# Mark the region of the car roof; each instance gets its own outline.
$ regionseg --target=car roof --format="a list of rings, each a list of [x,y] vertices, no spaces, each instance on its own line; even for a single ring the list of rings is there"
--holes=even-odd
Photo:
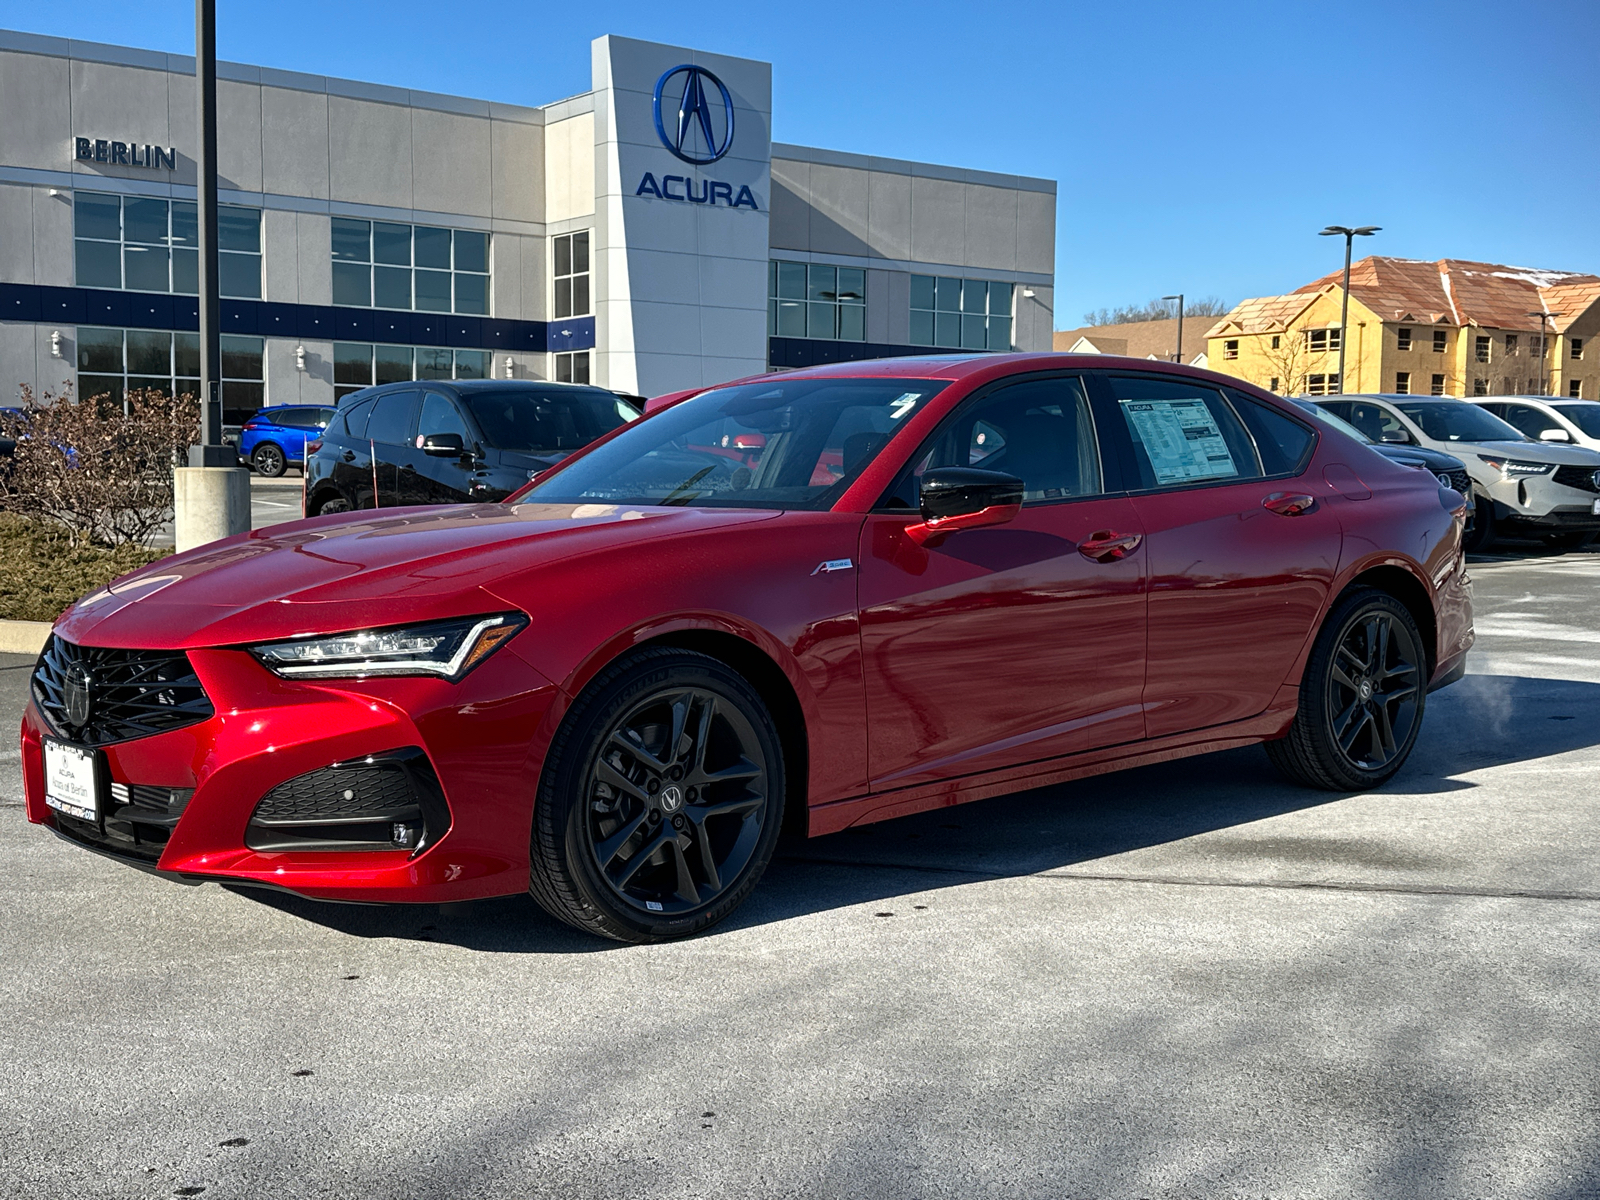
[[[1254,387],[1248,381],[1181,364],[1125,356],[1044,352],[1021,352],[1005,353],[973,352],[922,355],[849,361],[751,375],[714,386],[721,387],[769,381],[775,378],[906,378],[957,381],[978,376],[1018,373],[1030,370],[1090,369],[1097,370],[1135,370],[1177,374],[1222,385]]]

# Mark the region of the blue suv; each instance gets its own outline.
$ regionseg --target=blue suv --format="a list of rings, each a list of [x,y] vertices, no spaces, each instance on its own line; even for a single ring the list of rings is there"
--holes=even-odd
[[[274,406],[261,408],[241,428],[238,447],[239,456],[264,477],[275,478],[283,475],[290,464],[304,468],[306,442],[318,439],[334,415],[334,408],[315,406]]]

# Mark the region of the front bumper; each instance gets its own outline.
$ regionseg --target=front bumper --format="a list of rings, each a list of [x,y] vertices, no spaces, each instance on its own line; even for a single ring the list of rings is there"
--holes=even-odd
[[[380,678],[363,681],[291,681],[277,678],[241,650],[196,650],[188,655],[215,709],[215,716],[194,725],[100,748],[112,783],[192,792],[175,813],[165,845],[130,843],[105,827],[64,818],[45,804],[41,736],[52,731],[37,702],[31,700],[22,723],[21,746],[28,818],[78,843],[169,876],[272,886],[323,900],[440,902],[519,893],[527,888],[532,810],[544,748],[542,732],[558,691],[517,653],[513,642],[457,684],[430,678]],[[449,808],[448,831],[421,849],[251,849],[264,841],[251,827],[252,813],[272,789],[317,770],[411,747],[420,748]]]
[[[1556,472],[1548,474],[1494,482],[1486,490],[1492,503],[1497,523],[1547,531],[1558,531],[1591,529],[1600,530],[1600,515],[1594,508],[1600,500],[1600,488],[1590,486],[1574,486],[1556,477]]]

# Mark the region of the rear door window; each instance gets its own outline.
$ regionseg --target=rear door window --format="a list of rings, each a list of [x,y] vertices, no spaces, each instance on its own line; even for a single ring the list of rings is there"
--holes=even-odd
[[[1265,472],[1252,437],[1219,390],[1183,380],[1132,376],[1107,376],[1107,382],[1132,440],[1142,489],[1147,490],[1259,478]]]
[[[1227,394],[1235,410],[1244,422],[1255,443],[1266,476],[1297,474],[1304,466],[1315,443],[1315,435],[1312,430],[1273,407],[1230,389]]]
[[[389,445],[405,445],[409,443],[418,403],[418,392],[408,390],[384,394],[378,398],[367,426],[366,437],[373,442]]]

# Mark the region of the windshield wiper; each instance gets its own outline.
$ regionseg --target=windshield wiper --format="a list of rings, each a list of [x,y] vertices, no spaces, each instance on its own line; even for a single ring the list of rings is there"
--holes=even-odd
[[[698,497],[698,491],[692,495],[683,495],[680,502],[680,494],[684,493],[695,485],[715,468],[713,466],[707,466],[696,473],[677,487],[658,503],[664,506],[676,503],[685,503]]]

